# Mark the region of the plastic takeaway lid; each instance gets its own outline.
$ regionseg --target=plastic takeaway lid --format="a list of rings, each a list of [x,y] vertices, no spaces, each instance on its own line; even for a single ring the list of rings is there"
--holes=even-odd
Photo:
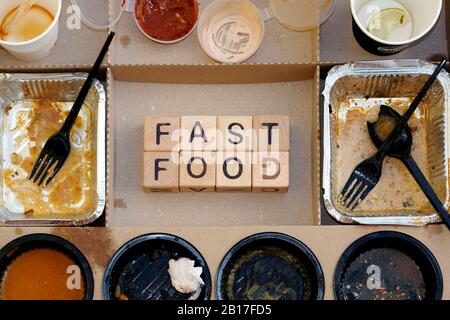
[[[71,0],[75,12],[80,19],[89,27],[96,30],[106,30],[115,26],[119,20],[124,10],[124,7],[126,0]]]
[[[315,1],[307,0],[270,0],[270,8],[273,12],[273,14],[281,24],[290,29],[298,31],[305,31],[317,27],[328,19],[331,15],[336,5],[336,0],[313,0]]]

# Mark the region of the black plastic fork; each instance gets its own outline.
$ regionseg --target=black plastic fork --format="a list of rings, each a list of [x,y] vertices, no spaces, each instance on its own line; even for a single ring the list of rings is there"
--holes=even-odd
[[[448,60],[444,59],[436,69],[415,98],[406,112],[400,119],[381,147],[378,150],[376,154],[360,163],[354,170],[343,189],[338,201],[346,208],[352,211],[363,201],[374,188],[381,178],[383,160],[392,146],[398,139],[402,131],[411,117],[413,115],[420,103],[426,95],[439,74],[446,64]]]
[[[411,154],[413,139],[410,127],[407,124],[403,129],[399,137],[389,150],[388,149],[387,155],[401,160],[418,184],[433,207],[449,230],[450,230],[450,217],[443,203],[442,203],[418,165],[415,161]],[[377,130],[379,123],[383,123],[383,118],[396,122],[402,117],[392,108],[382,105],[380,111],[378,121],[372,123],[368,123],[369,136],[376,147],[381,147],[383,143],[383,139],[378,135]]]
[[[29,179],[40,186],[45,182],[44,186],[47,186],[61,169],[70,153],[70,134],[71,130],[88,94],[94,80],[98,76],[102,62],[107,52],[115,34],[115,33],[111,31],[95,63],[83,85],[61,129],[46,142],[31,172]]]

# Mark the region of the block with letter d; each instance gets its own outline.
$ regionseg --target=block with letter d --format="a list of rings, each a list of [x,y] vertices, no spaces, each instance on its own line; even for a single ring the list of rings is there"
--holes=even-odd
[[[179,152],[143,152],[143,188],[145,192],[179,192]]]
[[[287,192],[289,188],[289,152],[282,152],[275,151],[271,152],[253,152],[252,177],[252,192]]]

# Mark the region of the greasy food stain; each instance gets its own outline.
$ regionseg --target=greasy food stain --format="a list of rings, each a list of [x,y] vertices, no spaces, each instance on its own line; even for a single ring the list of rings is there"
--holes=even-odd
[[[126,48],[129,46],[130,42],[130,37],[126,35],[121,37],[120,38],[120,42],[123,47]]]
[[[19,227],[18,226],[15,230],[15,234],[18,236],[24,235],[23,234],[23,229]]]
[[[124,199],[115,199],[114,202],[114,208],[126,209],[127,207],[127,205]]]
[[[51,184],[44,189],[31,182],[28,178],[45,142],[60,129],[69,112],[64,109],[60,103],[43,100],[35,100],[29,103],[22,103],[31,110],[27,112],[20,109],[14,112],[15,121],[10,129],[11,134],[15,135],[14,150],[28,149],[29,154],[25,156],[20,155],[17,151],[12,153],[9,160],[10,164],[3,172],[3,183],[15,197],[15,203],[20,203],[24,208],[23,213],[28,217],[48,217],[56,214],[61,215],[81,215],[90,213],[95,209],[96,201],[91,178],[95,157],[92,147],[91,128],[89,123],[83,123],[91,120],[89,115],[85,121],[79,114],[71,133],[72,148],[69,156],[61,170]],[[76,135],[82,129],[87,133],[83,139]],[[84,113],[90,115],[88,107],[83,106]],[[4,123],[7,124],[8,116],[5,116]],[[74,143],[79,143],[75,148]]]
[[[83,253],[87,258],[91,264],[93,263],[101,268],[105,268],[110,259],[114,253],[115,249],[115,245],[110,230],[107,228],[85,228],[79,229],[58,227],[54,227],[50,233],[61,237],[75,244]]]
[[[428,239],[441,235],[443,232],[444,228],[442,225],[436,224],[437,225],[432,225],[426,226],[424,227],[425,235],[426,235]]]

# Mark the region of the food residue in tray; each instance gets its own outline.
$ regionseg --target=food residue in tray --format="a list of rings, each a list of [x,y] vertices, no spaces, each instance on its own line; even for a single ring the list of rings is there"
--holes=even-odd
[[[362,161],[373,155],[376,151],[367,131],[367,121],[373,122],[377,120],[381,104],[386,104],[401,114],[405,113],[413,98],[372,98],[366,99],[347,99],[340,105],[334,120],[333,162],[333,170],[335,174],[335,181],[333,187],[334,201],[336,205],[337,198],[355,167]],[[430,213],[432,209],[422,191],[401,161],[390,157],[386,157],[383,164],[383,174],[379,182],[366,199],[356,209],[353,215],[369,215],[373,212],[396,212],[396,214],[407,214],[411,212]],[[425,111],[427,106],[422,103],[409,122],[413,137],[412,155],[426,177],[429,179],[430,173],[427,155],[427,128]],[[391,125],[386,123],[386,132],[380,134],[386,137],[390,132]]]
[[[424,300],[426,293],[426,285],[421,271],[415,261],[403,252],[389,248],[376,248],[363,253],[350,263],[346,271],[341,284],[341,289],[346,300]]]
[[[24,214],[28,217],[47,217],[57,215],[82,215],[93,211],[95,204],[91,173],[95,157],[92,149],[91,126],[91,115],[88,107],[84,105],[71,132],[71,152],[63,167],[51,184],[45,188],[39,187],[28,180],[32,169],[46,141],[60,129],[71,107],[71,103],[42,100],[16,102],[5,109],[3,123],[4,130],[3,161],[3,206],[10,212]]]
[[[269,247],[251,250],[241,255],[232,263],[224,284],[226,294],[230,300],[310,300],[312,295],[311,280],[304,264],[301,259],[283,248],[267,246]]]
[[[84,280],[81,276],[78,283],[68,281],[71,275],[68,271],[68,267],[76,266],[76,263],[68,256],[58,250],[46,248],[39,248],[22,253],[13,260],[7,268],[3,275],[1,286],[1,299],[6,300],[83,300],[85,293],[85,287]]]

